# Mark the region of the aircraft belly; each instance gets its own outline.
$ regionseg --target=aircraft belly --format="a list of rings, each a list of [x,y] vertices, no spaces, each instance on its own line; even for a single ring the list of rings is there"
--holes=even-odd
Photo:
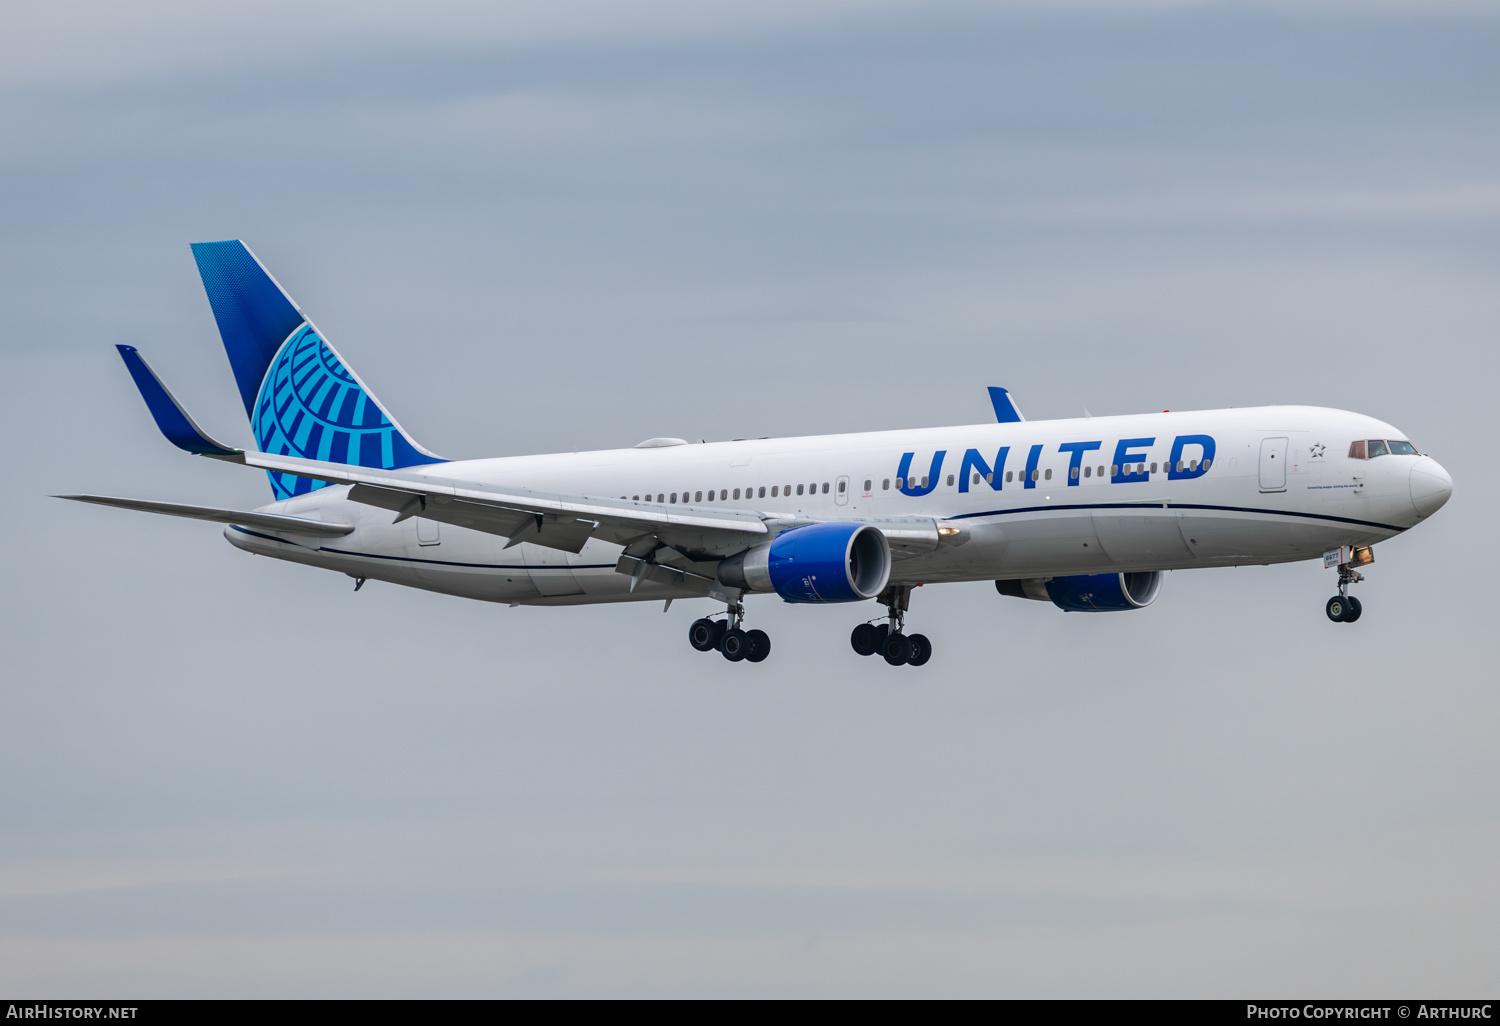
[[[1123,565],[1169,565],[1192,560],[1193,556],[1179,529],[1177,515],[1168,509],[1154,509],[1095,511],[1092,518],[1099,542],[1105,553],[1113,563]]]
[[[1080,515],[1061,514],[1008,521],[1005,526],[1009,544],[1004,557],[998,562],[997,571],[1005,574],[1044,573],[1090,573],[1109,568],[1109,561],[1101,545],[1090,516],[1084,513]]]

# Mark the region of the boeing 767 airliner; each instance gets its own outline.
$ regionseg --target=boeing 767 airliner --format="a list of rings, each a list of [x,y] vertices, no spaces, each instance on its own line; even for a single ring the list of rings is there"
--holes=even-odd
[[[726,610],[691,624],[689,642],[733,661],[764,661],[771,648],[764,631],[744,629],[744,596],[764,592],[794,603],[880,603],[887,613],[853,627],[852,648],[895,665],[923,665],[933,653],[927,637],[904,629],[914,586],[991,579],[1001,595],[1048,601],[1067,611],[1139,610],[1156,599],[1166,570],[1319,559],[1338,572],[1338,592],[1325,607],[1334,622],[1357,621],[1362,605],[1348,593],[1377,543],[1401,534],[1435,513],[1451,496],[1451,476],[1392,425],[1361,414],[1326,408],[1283,406],[1026,422],[1003,388],[990,388],[997,422],[964,426],[691,444],[680,438],[653,438],[621,450],[447,461],[413,440],[242,242],[230,239],[191,247],[250,421],[256,451],[223,445],[202,432],[131,346],[118,348],[161,431],[186,452],[267,471],[275,501],[252,512],[91,495],[64,498],[224,523],[227,541],[246,551],[342,572],[362,585],[368,578],[486,601],[538,605],[710,598]]]

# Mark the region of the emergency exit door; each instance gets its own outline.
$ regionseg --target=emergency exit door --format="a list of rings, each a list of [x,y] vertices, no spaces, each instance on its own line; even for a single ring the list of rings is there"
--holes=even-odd
[[[1260,452],[1259,471],[1260,492],[1286,491],[1286,467],[1288,447],[1288,439],[1284,437],[1263,439]]]

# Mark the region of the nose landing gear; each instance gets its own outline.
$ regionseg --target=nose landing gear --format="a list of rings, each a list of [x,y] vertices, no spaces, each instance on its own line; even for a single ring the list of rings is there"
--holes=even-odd
[[[888,609],[888,623],[877,625],[871,622],[857,625],[851,634],[851,646],[858,655],[867,656],[879,653],[890,666],[906,665],[921,666],[929,660],[932,654],[932,645],[924,634],[904,635],[904,614],[909,607],[911,586],[891,585],[876,599]]]
[[[1348,594],[1349,585],[1360,582],[1365,578],[1353,567],[1365,565],[1373,561],[1373,555],[1368,547],[1352,548],[1348,559],[1338,563],[1338,586],[1339,594],[1328,600],[1324,610],[1332,622],[1352,623],[1358,620],[1362,612],[1362,605],[1358,599]]]
[[[771,647],[769,636],[763,631],[756,629],[748,631],[741,629],[744,613],[743,604],[736,604],[727,608],[727,618],[722,621],[704,618],[694,621],[689,629],[689,641],[694,649],[705,652],[717,649],[730,662],[748,661],[754,663],[762,662],[769,654]]]

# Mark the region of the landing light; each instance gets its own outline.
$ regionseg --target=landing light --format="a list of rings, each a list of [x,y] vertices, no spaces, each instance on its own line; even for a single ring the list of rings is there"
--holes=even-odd
[[[940,536],[952,536],[960,533],[961,529],[957,527],[945,526],[937,528]]]

